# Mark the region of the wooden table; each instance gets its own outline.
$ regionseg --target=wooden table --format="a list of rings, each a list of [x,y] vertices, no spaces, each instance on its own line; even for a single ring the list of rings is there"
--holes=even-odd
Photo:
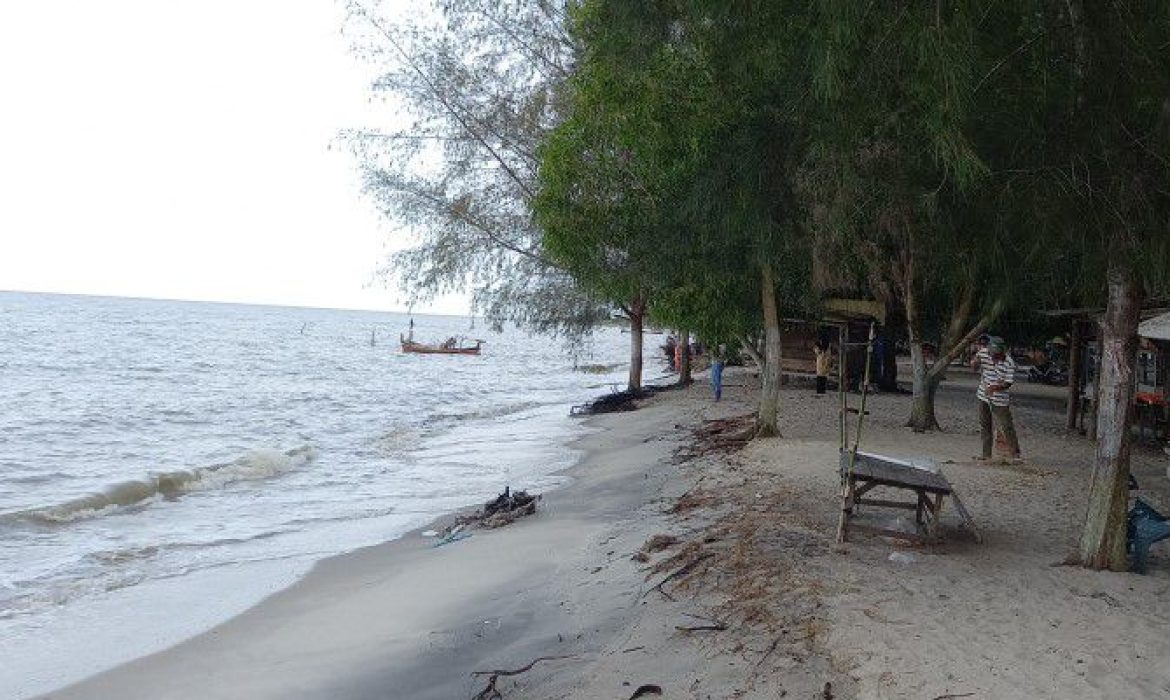
[[[849,469],[850,450],[840,451],[839,464],[843,483],[841,516],[838,529],[837,541],[844,541],[848,528],[919,542],[936,541],[940,539],[940,519],[945,500],[949,497],[960,517],[977,542],[982,541],[973,521],[953,487],[942,474],[914,466],[912,461],[857,451],[851,475]],[[859,505],[915,510],[915,521],[926,533],[911,533],[850,522]],[[870,498],[866,494],[878,487],[911,492],[916,497],[914,502]]]

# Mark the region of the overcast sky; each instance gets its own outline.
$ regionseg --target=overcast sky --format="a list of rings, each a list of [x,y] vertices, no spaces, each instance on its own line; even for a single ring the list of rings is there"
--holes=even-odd
[[[371,280],[385,253],[390,228],[360,194],[354,160],[343,150],[329,150],[340,129],[393,120],[389,107],[369,105],[367,87],[374,70],[353,56],[341,31],[344,11],[335,0],[57,0],[0,4],[0,289],[386,309],[403,308],[399,293]],[[452,297],[434,305],[439,312],[466,312],[466,300]]]

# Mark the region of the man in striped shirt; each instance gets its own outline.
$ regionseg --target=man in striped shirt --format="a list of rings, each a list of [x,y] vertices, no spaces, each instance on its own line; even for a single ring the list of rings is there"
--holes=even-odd
[[[981,373],[977,394],[982,443],[982,455],[976,459],[987,460],[991,459],[995,426],[1003,432],[1013,461],[1020,460],[1020,449],[1010,409],[1010,388],[1014,381],[1015,363],[1007,353],[1003,338],[990,337],[985,348],[980,349],[972,362],[972,367]]]

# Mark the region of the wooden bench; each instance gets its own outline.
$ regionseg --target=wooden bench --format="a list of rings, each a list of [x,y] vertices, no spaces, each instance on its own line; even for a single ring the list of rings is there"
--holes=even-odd
[[[844,541],[848,528],[916,542],[932,542],[940,539],[940,520],[945,500],[949,497],[960,517],[977,542],[982,541],[973,521],[953,487],[941,473],[914,466],[913,461],[858,451],[850,474],[849,465],[851,450],[841,450],[839,457],[839,465],[843,483],[842,510],[838,531],[838,541]],[[915,510],[915,521],[924,532],[913,533],[850,522],[860,505]],[[911,492],[915,495],[915,502],[880,499],[868,497],[869,492],[879,487]]]

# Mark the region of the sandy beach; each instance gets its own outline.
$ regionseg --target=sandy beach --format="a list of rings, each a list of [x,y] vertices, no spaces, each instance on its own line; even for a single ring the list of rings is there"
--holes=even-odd
[[[972,396],[961,379],[945,385],[938,402],[942,433],[916,434],[903,428],[908,396],[872,396],[863,447],[888,454],[934,458],[961,494],[984,539],[978,545],[953,514],[944,515],[944,542],[922,548],[859,533],[841,547],[834,543],[838,503],[836,402],[795,383],[783,392],[782,437],[718,450],[694,442],[693,431],[706,421],[750,413],[755,381],[743,372],[730,374],[724,402],[714,404],[704,383],[648,398],[636,412],[593,417],[571,485],[545,495],[535,516],[438,548],[420,533],[322,562],[301,582],[204,635],[46,696],[54,698],[632,698],[641,687],[644,697],[687,698],[1153,698],[1170,695],[1170,637],[1170,565],[1164,545],[1156,546],[1149,576],[1090,572],[1058,565],[1073,549],[1083,512],[1091,444],[1063,430],[1063,414],[1052,397],[1021,398],[1015,413],[1027,462],[1017,466],[976,464],[971,459],[979,443]],[[1137,448],[1133,467],[1145,500],[1170,511],[1166,456],[1151,448]],[[868,508],[863,517],[887,521],[898,512]],[[526,672],[498,674],[490,694],[490,670]]]

